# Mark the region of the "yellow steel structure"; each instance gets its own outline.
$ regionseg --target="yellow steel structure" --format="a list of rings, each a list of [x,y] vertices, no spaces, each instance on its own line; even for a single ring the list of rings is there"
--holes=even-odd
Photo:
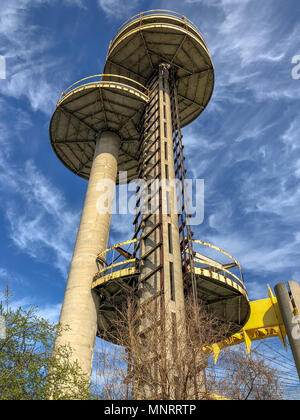
[[[240,264],[230,254],[215,246],[199,240],[192,240],[195,247],[194,267],[199,297],[215,315],[221,319],[225,319],[232,324],[231,334],[240,331],[243,326],[247,325],[250,314],[250,306]],[[116,307],[123,304],[126,295],[129,291],[136,294],[140,270],[140,260],[139,255],[140,239],[134,239],[113,246],[101,252],[97,257],[98,272],[95,274],[92,285],[92,289],[97,290],[102,299],[99,310],[98,321],[98,335],[106,337],[113,329]],[[217,259],[227,259],[227,263],[221,263],[207,255],[211,251],[218,255]],[[191,272],[186,272],[185,281],[189,279]]]
[[[252,342],[268,338],[279,338],[285,348],[286,346],[286,331],[276,298],[273,294],[271,289],[268,285],[268,298],[250,302],[250,317],[242,329],[224,341],[213,344],[205,349],[213,353],[214,361],[216,363],[221,350],[227,347],[245,343],[248,354],[250,354]],[[123,260],[114,263],[120,256],[115,259],[111,256],[109,262],[106,261],[106,256],[114,252],[118,255],[122,252],[122,247],[129,247],[137,244],[139,240],[135,239],[112,246],[98,255],[97,260],[102,267],[95,275],[92,288],[108,291],[115,281],[129,284],[131,279],[138,275],[137,258],[127,258],[122,254]],[[230,271],[230,265],[221,264],[200,254],[196,253],[195,261],[207,264],[206,270],[195,267],[196,273],[207,278],[210,277],[220,282],[233,287],[239,291],[241,295],[246,295],[243,276],[240,265],[232,256],[221,249],[205,242],[196,240],[193,242],[215,250],[229,257],[233,262],[232,266],[238,267],[240,274],[240,279]]]
[[[274,338],[276,337],[280,339],[284,347],[286,347],[286,332],[283,320],[279,308],[277,300],[274,296],[269,286],[268,287],[268,291],[269,297],[265,299],[250,302],[251,314],[248,321],[241,331],[233,335],[229,338],[221,342],[213,344],[212,346],[205,348],[213,353],[214,361],[216,363],[221,350],[227,347],[245,343],[248,354],[250,354],[252,342],[268,338]]]

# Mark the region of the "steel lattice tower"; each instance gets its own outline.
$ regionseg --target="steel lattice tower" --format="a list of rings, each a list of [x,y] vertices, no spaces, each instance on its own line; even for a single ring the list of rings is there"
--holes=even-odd
[[[227,253],[213,246],[195,239],[189,223],[188,198],[185,189],[186,172],[181,129],[196,119],[206,107],[212,95],[214,84],[214,71],[212,61],[203,37],[195,25],[183,16],[167,11],[151,11],[137,15],[125,23],[110,44],[103,74],[82,79],[64,92],[57,105],[51,121],[50,130],[51,144],[58,158],[75,174],[89,180],[88,187],[70,270],[60,321],[71,328],[57,339],[57,344],[70,344],[75,358],[87,374],[91,373],[95,336],[114,339],[113,322],[116,316],[116,308],[121,308],[128,290],[135,296],[139,305],[154,301],[159,315],[175,326],[184,311],[186,295],[192,294],[195,302],[204,302],[217,317],[234,325],[232,333],[239,331],[249,319],[250,307],[239,263]],[[98,204],[101,199],[101,183],[109,179],[114,186],[123,181],[118,175],[118,171],[127,172],[127,181],[138,179],[144,181],[137,186],[135,227],[133,239],[107,249],[111,214],[99,214]],[[222,262],[202,254],[200,248],[219,252]],[[175,183],[177,188],[164,188],[164,180]],[[143,211],[151,204],[151,212]]]

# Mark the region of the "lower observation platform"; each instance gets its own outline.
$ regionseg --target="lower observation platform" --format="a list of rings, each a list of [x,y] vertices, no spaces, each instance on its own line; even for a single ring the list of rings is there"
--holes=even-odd
[[[242,271],[239,263],[227,253],[219,248],[201,241],[193,240],[194,252],[194,266],[197,282],[198,295],[199,299],[218,320],[231,323],[230,335],[239,332],[248,321],[250,314],[250,306],[246,289],[244,284]],[[97,262],[99,270],[94,277],[92,287],[100,296],[100,305],[98,319],[98,336],[110,341],[115,342],[114,326],[118,316],[118,312],[123,310],[128,294],[137,295],[140,278],[139,240],[131,240],[111,247],[98,255]],[[185,294],[188,294],[192,289],[190,272],[185,272],[184,277]]]

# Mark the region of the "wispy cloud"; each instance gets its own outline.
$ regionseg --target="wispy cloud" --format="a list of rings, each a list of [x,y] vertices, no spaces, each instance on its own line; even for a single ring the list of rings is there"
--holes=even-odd
[[[29,255],[34,259],[54,265],[65,278],[71,256],[79,219],[79,212],[69,209],[62,192],[51,183],[32,160],[20,162],[19,156],[22,151],[28,130],[33,127],[32,111],[41,111],[49,115],[60,93],[64,75],[63,65],[65,58],[57,55],[53,58],[53,49],[56,44],[55,33],[53,36],[33,19],[33,11],[41,7],[58,7],[58,0],[2,0],[0,11],[0,49],[7,62],[7,79],[0,82],[0,92],[2,96],[0,100],[0,187],[2,198],[2,206],[8,222],[6,228],[11,241],[18,250]],[[85,7],[84,1],[62,0],[59,7],[68,6]],[[23,99],[27,99],[29,106],[24,105]],[[28,150],[33,146],[29,141]]]
[[[297,53],[298,47],[299,21],[289,13],[289,20],[285,14],[292,6],[289,2],[283,10],[281,2],[252,0],[185,0],[181,2],[177,0],[161,0],[160,7],[181,11],[186,14],[196,23],[204,34],[214,61],[216,73],[216,85],[212,103],[208,109],[213,112],[216,106],[226,103],[244,100],[245,90],[253,94],[256,101],[287,99],[300,99],[300,85],[292,84],[290,78],[291,68],[290,63],[291,57]]]
[[[290,122],[289,126],[285,132],[283,133],[281,137],[283,141],[287,147],[291,152],[296,150],[300,148],[300,121],[298,116]]]
[[[50,304],[42,305],[38,306],[38,315],[43,318],[49,321],[50,322],[57,324],[58,323],[61,309],[61,303],[57,303],[59,304]]]
[[[72,254],[79,218],[79,212],[70,211],[63,195],[36,167],[33,162],[27,161],[24,167],[8,166],[4,161],[0,162],[0,187],[6,198],[6,216],[9,223],[9,237],[18,249],[41,262],[53,264],[65,278]]]
[[[130,15],[135,8],[140,4],[139,0],[132,0],[129,2],[125,2],[121,0],[98,0],[98,3],[101,10],[110,18],[118,19],[123,18],[127,18],[131,17]]]
[[[52,323],[58,323],[61,308],[61,304],[47,304],[40,302],[33,296],[24,296],[23,298],[17,299],[13,297],[10,299],[9,306],[11,309],[15,311],[22,307],[23,310],[27,310],[32,307],[36,309],[36,313],[39,318],[43,318],[48,321]]]
[[[51,111],[62,89],[62,64],[63,58],[54,57],[51,51],[55,44],[55,36],[50,35],[46,30],[31,21],[32,11],[36,7],[50,5],[58,0],[2,0],[0,11],[0,46],[1,54],[5,56],[7,74],[6,80],[0,84],[0,94],[18,99],[23,97],[28,99],[31,106],[34,111],[40,110],[48,115]],[[75,5],[79,7],[84,7],[82,0],[63,0],[61,4]]]
[[[258,274],[274,273],[281,272],[287,267],[291,268],[299,266],[299,261],[300,253],[299,248],[300,238],[294,237],[291,242],[285,241],[275,243],[273,248],[262,240],[264,235],[270,232],[262,232],[261,235],[243,235],[243,233],[232,233],[228,235],[209,235],[210,241],[224,249],[228,250],[241,262],[243,269],[252,271]]]

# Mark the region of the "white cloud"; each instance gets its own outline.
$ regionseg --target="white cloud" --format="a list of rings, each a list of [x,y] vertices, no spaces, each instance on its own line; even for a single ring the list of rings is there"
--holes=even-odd
[[[291,242],[278,242],[272,245],[263,242],[263,236],[268,234],[268,232],[261,232],[260,236],[257,233],[253,234],[248,234],[246,238],[242,233],[236,233],[232,232],[229,234],[225,234],[209,235],[209,241],[214,244],[218,244],[218,246],[230,253],[232,255],[241,263],[242,269],[251,271],[258,274],[275,273],[281,272],[288,267],[290,268],[299,266],[299,247],[300,243],[297,238],[291,238]],[[270,276],[270,281],[273,279]]]
[[[247,291],[250,301],[261,299],[265,299],[268,295],[267,287],[270,282],[271,278],[270,279],[270,280],[264,284],[260,282],[256,281],[248,282],[244,283],[246,284]]]
[[[38,307],[38,315],[43,318],[49,321],[50,322],[57,324],[58,323],[61,309],[61,303],[57,304],[50,304],[42,305]]]
[[[231,224],[232,210],[232,206],[231,202],[227,199],[223,199],[220,205],[216,211],[208,217],[209,226],[219,231],[220,229],[229,228],[230,224]]]
[[[99,6],[108,17],[118,19],[123,18],[121,17],[130,18],[130,14],[138,5],[139,4],[139,0],[131,0],[130,2],[126,2],[122,0],[98,0],[98,2]]]
[[[32,307],[36,308],[36,313],[39,318],[43,318],[48,321],[52,323],[57,324],[58,323],[61,309],[61,303],[55,304],[45,304],[38,301],[36,297],[30,296],[25,296],[19,299],[12,298],[9,302],[9,306],[12,310],[16,311],[20,308],[27,310]]]
[[[31,161],[18,165],[10,159],[11,155],[16,149],[17,140],[23,142],[25,130],[33,125],[27,111],[0,98],[0,111],[2,116],[0,120],[0,187],[3,197],[2,201],[9,223],[8,227],[11,240],[18,248],[32,257],[50,264],[54,264],[65,277],[71,256],[79,219],[79,213],[69,210],[61,192],[51,184]],[[49,0],[2,0],[0,11],[0,46],[8,60],[7,79],[0,84],[0,94],[18,99],[27,97],[31,106],[34,111],[40,110],[48,114],[59,96],[57,82],[50,79],[62,64],[60,59],[50,60],[48,52],[53,45],[41,28],[30,23],[30,15],[32,8],[46,4],[50,5],[54,3]],[[80,7],[83,2],[74,2],[66,2]],[[15,115],[13,125],[8,115]]]
[[[49,65],[46,61],[46,63],[23,70],[12,75],[8,78],[6,83],[1,87],[2,94],[19,99],[23,96],[27,97],[33,110],[35,111],[39,110],[49,115],[53,110],[55,104],[61,90],[45,79],[45,75],[49,72]]]
[[[79,213],[69,210],[64,197],[60,191],[51,184],[32,162],[27,162],[24,167],[13,167],[0,160],[0,187],[7,197],[6,202],[6,214],[10,228],[9,235],[14,244],[21,250],[37,260],[50,264],[54,264],[65,278],[71,257],[79,220]],[[12,197],[9,196],[13,193]]]
[[[300,199],[300,189],[296,178],[300,178],[300,160],[298,156],[300,133],[300,126],[297,116],[293,121],[293,118],[284,132],[277,138],[273,139],[272,144],[265,143],[265,147],[262,152],[266,158],[267,153],[269,159],[264,159],[265,165],[258,168],[252,176],[245,179],[243,183],[242,196],[245,203],[245,208],[247,212],[266,213],[274,215],[280,218],[280,222],[285,224],[288,227],[293,227],[294,232],[296,232],[300,217],[299,211]],[[276,153],[277,150],[281,151]]]
[[[50,50],[55,43],[55,36],[51,37],[48,32],[40,26],[32,24],[30,19],[32,11],[35,7],[56,4],[59,2],[53,0],[2,0],[0,10],[0,46],[1,54],[6,58],[6,80],[0,84],[0,94],[19,99],[23,97],[28,98],[31,106],[34,111],[40,110],[48,115],[52,110],[62,89],[62,60],[56,57],[50,56]],[[60,3],[84,7],[82,0],[64,0]]]
[[[212,43],[212,51],[214,51],[224,58],[230,58],[235,62],[237,57],[241,58],[240,65],[243,67],[258,62],[268,61],[272,62],[277,61],[281,61],[285,55],[285,50],[282,49],[282,40],[274,44],[272,41],[275,28],[270,17],[269,7],[266,5],[261,5],[259,14],[253,12],[254,1],[250,0],[222,0],[215,3],[223,13],[223,20],[217,22],[217,31],[215,39],[215,43]]]
[[[261,126],[257,123],[259,122],[257,116],[255,116],[256,127],[251,120],[244,126],[244,130],[243,131],[235,140],[237,143],[252,139],[257,139],[263,135],[271,128],[275,126],[279,122],[275,121],[270,124],[265,124]]]
[[[13,107],[7,104],[4,99],[0,98],[0,114],[2,118],[0,118],[0,166],[2,159],[6,160],[10,156],[11,152],[17,141],[22,141],[22,136],[26,130],[32,126],[32,122],[26,110],[22,109],[19,107]],[[7,122],[11,115],[14,115],[13,124]]]
[[[6,268],[0,267],[0,290],[3,289],[5,282],[10,278],[10,274]]]
[[[281,137],[283,141],[290,150],[293,151],[300,148],[300,123],[299,118],[294,119],[296,120],[291,121],[291,122],[288,128],[283,134]]]
[[[298,50],[298,44],[299,24],[291,24],[286,20],[280,22],[280,4],[276,2],[255,0],[183,0],[161,0],[159,7],[172,10],[180,10],[200,28],[211,52],[216,71],[216,84],[212,102],[208,109],[211,112],[224,110],[224,106],[229,102],[234,104],[245,100],[244,95],[245,91],[253,94],[256,101],[291,99],[300,99],[300,84],[293,83],[291,75],[292,66],[290,57],[295,55]]]

